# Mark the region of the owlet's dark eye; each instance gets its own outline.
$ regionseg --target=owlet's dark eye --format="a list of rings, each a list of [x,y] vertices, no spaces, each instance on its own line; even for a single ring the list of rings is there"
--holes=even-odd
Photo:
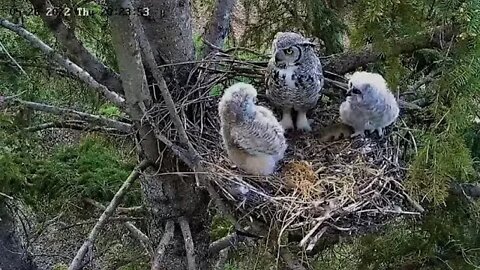
[[[357,88],[353,88],[352,91],[352,93],[357,94],[361,94],[361,91]]]
[[[284,50],[285,54],[289,55],[293,54],[293,50],[290,48]]]

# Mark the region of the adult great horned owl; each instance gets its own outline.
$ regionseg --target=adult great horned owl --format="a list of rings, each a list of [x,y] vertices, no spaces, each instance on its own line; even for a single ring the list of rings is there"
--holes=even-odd
[[[221,133],[224,146],[231,161],[246,172],[253,174],[268,175],[274,172],[277,162],[282,159],[287,146],[284,134],[284,130],[271,111],[263,106],[255,105],[257,92],[252,85],[244,83],[237,83],[226,89],[219,103],[218,107],[221,126]]]
[[[390,125],[398,118],[399,112],[399,107],[395,98],[388,88],[386,81],[380,74],[365,72],[355,72],[350,79],[348,85],[347,99],[340,105],[340,117],[342,122],[353,127],[355,131],[351,136],[363,135],[365,130],[374,131],[376,129],[380,136],[383,136],[383,128]]]
[[[291,32],[278,32],[272,44],[272,55],[267,67],[266,78],[267,89],[266,94],[271,103],[277,107],[282,109],[283,115],[280,123],[286,129],[290,129],[294,128],[291,111],[293,109],[298,112],[296,123],[297,129],[305,131],[311,131],[311,127],[306,115],[307,111],[315,107],[320,96],[324,81],[322,66],[320,61],[314,51],[314,44],[299,34]]]

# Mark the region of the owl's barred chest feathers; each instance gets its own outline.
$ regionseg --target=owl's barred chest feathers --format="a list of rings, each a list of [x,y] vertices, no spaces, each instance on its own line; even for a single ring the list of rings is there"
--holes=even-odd
[[[267,92],[268,98],[275,104],[282,106],[290,106],[298,108],[302,107],[309,108],[314,107],[320,95],[321,89],[323,86],[323,77],[321,73],[311,71],[313,70],[306,67],[296,66],[288,66],[285,68],[280,68],[274,67],[268,75],[270,83]]]
[[[288,68],[276,70],[274,71],[275,75],[274,76],[278,78],[279,81],[283,81],[284,83],[287,87],[294,88],[298,87],[296,83],[297,75],[296,77],[295,71],[297,68],[297,66],[289,66]]]

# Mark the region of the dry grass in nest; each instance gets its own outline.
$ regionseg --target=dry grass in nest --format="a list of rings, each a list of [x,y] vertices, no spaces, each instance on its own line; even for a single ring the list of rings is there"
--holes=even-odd
[[[297,193],[304,199],[310,199],[321,194],[323,189],[317,175],[313,169],[311,164],[306,161],[291,161],[283,167],[282,175],[284,175],[284,179],[286,187],[292,189],[294,194]]]

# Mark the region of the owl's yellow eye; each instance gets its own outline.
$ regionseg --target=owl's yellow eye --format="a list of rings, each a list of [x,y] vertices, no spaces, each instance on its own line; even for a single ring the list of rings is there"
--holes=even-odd
[[[289,55],[293,54],[293,50],[290,48],[286,49],[285,48],[285,52],[288,56]]]

